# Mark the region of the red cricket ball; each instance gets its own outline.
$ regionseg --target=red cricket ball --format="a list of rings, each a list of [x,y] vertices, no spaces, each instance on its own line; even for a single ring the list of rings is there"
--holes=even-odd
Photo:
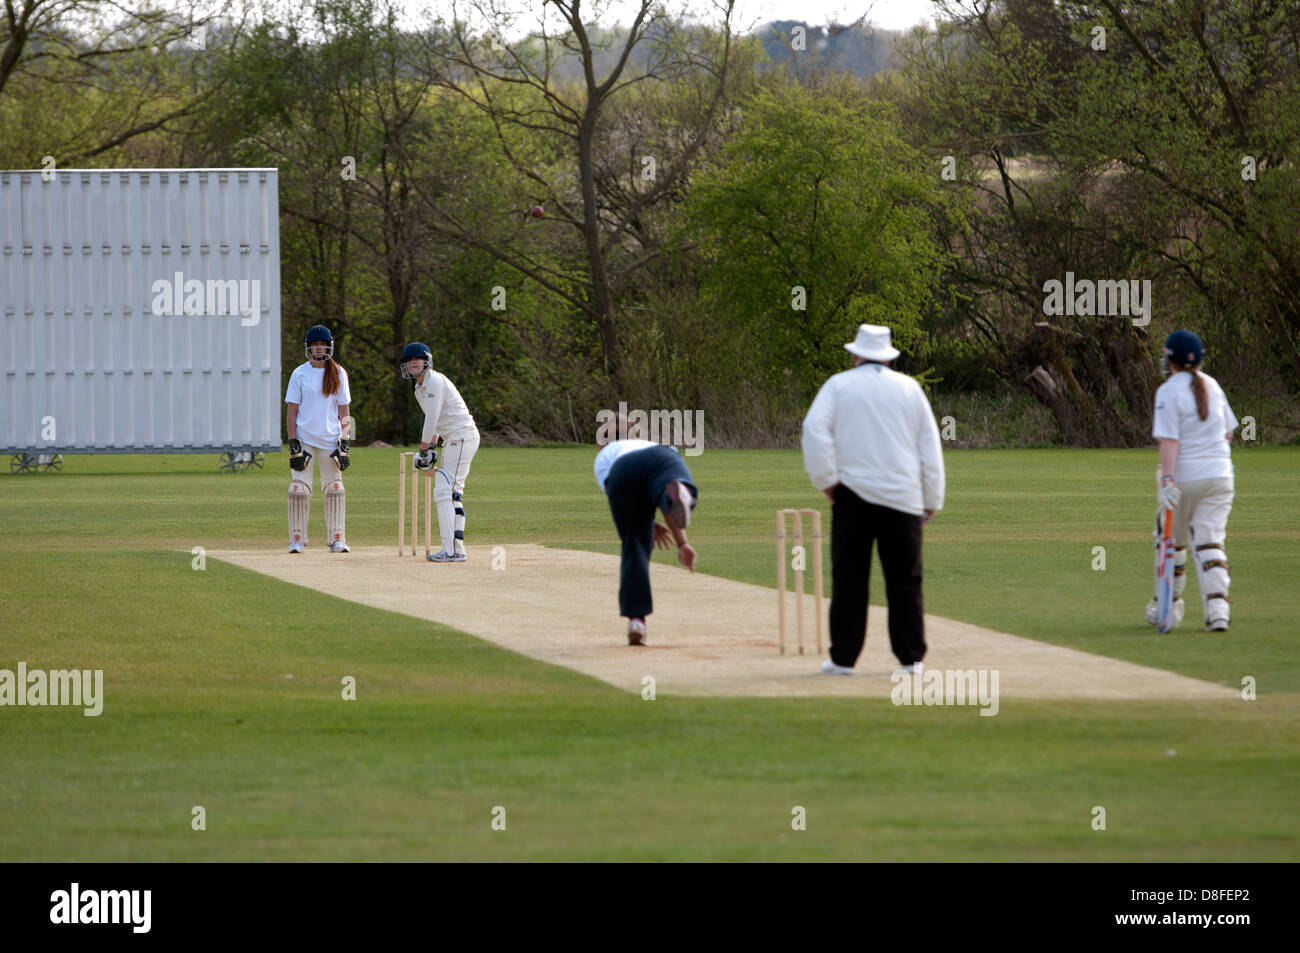
[[[533,218],[541,218],[544,213],[542,206],[536,205],[531,208],[530,213]]]

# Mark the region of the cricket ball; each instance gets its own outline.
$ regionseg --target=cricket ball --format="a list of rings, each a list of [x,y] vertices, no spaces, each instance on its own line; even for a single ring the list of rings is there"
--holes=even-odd
[[[536,205],[531,208],[530,213],[533,218],[541,218],[544,213],[542,206]]]

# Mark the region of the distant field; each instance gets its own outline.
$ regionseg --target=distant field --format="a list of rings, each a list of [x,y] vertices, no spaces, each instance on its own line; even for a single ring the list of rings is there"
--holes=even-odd
[[[851,860],[1297,860],[1300,850],[1294,794],[1300,783],[1300,659],[1295,651],[1298,518],[1292,505],[1300,448],[1237,450],[1237,501],[1228,527],[1234,626],[1226,635],[1200,632],[1195,576],[1188,585],[1188,622],[1171,637],[1157,637],[1141,616],[1151,592],[1152,451],[958,451],[948,453],[948,506],[926,530],[926,611],[1236,687],[1253,677],[1259,700],[1216,703],[1018,703],[987,719],[961,708],[908,708],[829,699],[642,699],[575,673],[502,650],[453,629],[362,606],[212,561],[195,572],[192,548],[285,547],[286,456],[273,454],[265,470],[221,476],[213,456],[67,457],[63,473],[0,477],[0,668],[103,668],[107,699],[98,719],[72,709],[0,707],[0,860]],[[590,474],[594,449],[484,449],[476,459],[465,497],[472,542],[618,551],[606,505]],[[829,506],[809,485],[795,451],[709,451],[689,461],[703,494],[692,530],[702,572],[773,586],[773,513],[780,506]],[[364,545],[395,543],[395,450],[358,449],[347,475],[349,540]],[[358,701],[340,700],[339,672],[357,677]],[[207,809],[207,831],[190,830],[193,806]],[[1090,828],[1095,805],[1107,808],[1107,831]],[[323,536],[319,492],[313,502],[312,535]],[[617,632],[615,593],[589,593],[607,604]],[[791,830],[794,807],[806,809],[807,830]],[[496,806],[506,808],[506,831],[490,827]],[[1105,547],[1105,571],[1094,571],[1095,547]]]

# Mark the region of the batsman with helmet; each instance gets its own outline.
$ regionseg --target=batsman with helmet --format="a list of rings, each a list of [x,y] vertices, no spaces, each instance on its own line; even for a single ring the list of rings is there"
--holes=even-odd
[[[434,447],[440,435],[443,442],[442,467],[451,479],[434,481],[434,500],[437,510],[442,550],[427,557],[432,563],[466,562],[464,491],[469,469],[480,442],[480,435],[464,400],[455,385],[443,374],[433,369],[431,350],[423,343],[413,342],[405,345],[400,364],[401,377],[416,380],[414,393],[425,415],[419,454],[415,460],[415,468],[425,471],[435,468]]]
[[[1172,375],[1156,392],[1152,433],[1159,443],[1157,534],[1157,587],[1160,583],[1161,529],[1166,512],[1171,512],[1175,550],[1172,584],[1172,617],[1161,621],[1159,591],[1147,606],[1146,620],[1166,632],[1182,622],[1185,606],[1182,598],[1189,545],[1195,560],[1206,630],[1226,631],[1230,625],[1229,572],[1225,547],[1227,522],[1234,495],[1234,473],[1229,445],[1238,423],[1218,382],[1199,370],[1205,354],[1201,339],[1191,331],[1179,330],[1169,335],[1163,347],[1162,370]]]
[[[334,339],[328,327],[317,325],[309,329],[305,337],[306,362],[293,370],[286,392],[286,418],[292,476],[288,491],[288,510],[290,537],[289,554],[302,553],[306,548],[314,463],[319,462],[329,548],[332,553],[350,553],[345,534],[345,490],[341,474],[349,465],[349,442],[344,423],[348,416],[350,393],[347,372],[333,359]]]

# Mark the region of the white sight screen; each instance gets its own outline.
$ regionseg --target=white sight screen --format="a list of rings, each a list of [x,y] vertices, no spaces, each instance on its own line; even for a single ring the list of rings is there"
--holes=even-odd
[[[279,450],[281,411],[278,182],[275,169],[105,170],[0,171],[0,453],[222,452],[234,449]]]

